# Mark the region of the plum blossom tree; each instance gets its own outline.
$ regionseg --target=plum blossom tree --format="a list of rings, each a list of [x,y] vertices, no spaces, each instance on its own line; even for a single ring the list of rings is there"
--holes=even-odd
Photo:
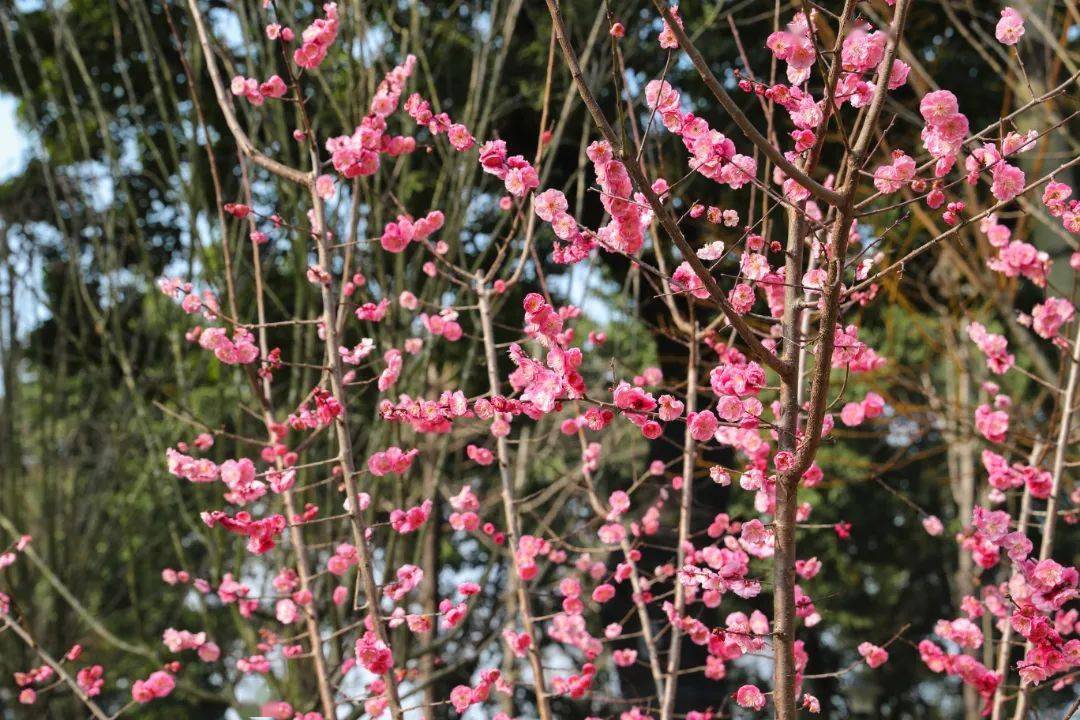
[[[183,661],[216,664],[233,677],[301,676],[260,711],[283,720],[353,717],[559,717],[563,706],[622,720],[701,720],[767,712],[781,720],[822,712],[814,684],[907,654],[972,688],[987,715],[1025,718],[1035,692],[1069,690],[1080,664],[1077,568],[1052,556],[1062,527],[1076,523],[1075,416],[1080,399],[1080,323],[1075,316],[1080,199],[1065,179],[1080,159],[1074,150],[1052,168],[1024,169],[1023,157],[1051,141],[1073,115],[1021,133],[1015,122],[1073,89],[1080,73],[977,130],[948,86],[912,90],[913,62],[904,42],[919,4],[896,0],[873,22],[850,0],[836,10],[796,4],[765,42],[777,70],[718,78],[677,7],[655,0],[636,36],[672,63],[690,63],[701,83],[678,88],[665,76],[651,78],[606,109],[583,66],[558,0],[545,0],[551,36],[541,129],[535,147],[515,147],[416,80],[421,57],[403,52],[364,96],[361,120],[330,129],[314,121],[325,63],[352,50],[339,41],[343,9],[329,2],[295,30],[272,3],[261,9],[265,36],[281,55],[276,75],[230,78],[200,3],[188,0],[192,44],[199,46],[223,122],[237,146],[241,197],[218,197],[222,220],[248,242],[221,241],[224,293],[197,279],[172,275],[160,280],[193,353],[206,353],[245,394],[234,414],[258,418],[259,438],[223,430],[175,440],[158,461],[164,477],[198,485],[200,531],[232,550],[215,570],[162,568],[164,585],[238,618],[236,638],[212,638],[205,630],[168,628],[162,642],[170,657],[129,683],[127,701],[107,713],[96,700],[115,680],[76,647],[58,660],[37,644],[3,594],[0,618],[42,661],[15,677],[24,705],[62,684],[98,719],[131,713],[182,690]],[[968,319],[964,333],[994,376],[1031,378],[1023,398],[988,380],[967,422],[984,442],[985,485],[955,541],[981,572],[958,617],[941,617],[931,637],[913,638],[904,618],[874,618],[876,629],[852,649],[861,660],[840,668],[818,667],[805,639],[830,617],[814,600],[814,578],[830,569],[800,551],[799,533],[822,531],[845,543],[852,522],[818,523],[805,493],[828,481],[819,454],[839,430],[881,423],[897,412],[876,389],[853,393],[854,377],[872,387],[891,362],[870,344],[861,313],[894,300],[882,287],[918,257],[964,233],[981,233],[995,280],[1030,283],[1039,302],[1008,310],[1028,341],[1056,359],[1057,378],[1041,377],[988,318]],[[602,256],[625,261],[655,288],[667,322],[656,330],[686,349],[681,376],[605,360],[603,328],[586,333],[583,307],[554,300],[545,275],[547,267],[585,268]],[[462,251],[460,219],[436,206],[409,206],[394,193],[399,164],[427,155],[458,165],[502,218],[472,254]],[[581,102],[592,121],[580,150],[604,215],[596,224],[543,171],[556,68],[571,76],[567,103]],[[443,695],[433,691],[451,643],[484,598],[512,609],[474,656],[477,669]],[[274,236],[286,237],[318,303],[304,315],[278,301],[266,270]],[[623,443],[674,444],[678,460],[645,462],[631,484],[608,490],[604,465]],[[1054,280],[1051,257],[1009,226],[1021,206],[1074,249]],[[252,129],[263,111],[284,106],[295,148],[263,147]],[[1006,7],[994,35],[1022,68],[1025,8]],[[550,444],[574,459],[549,488],[522,493]],[[897,227],[918,213],[939,229],[905,254],[890,247]],[[317,340],[303,358],[284,358],[273,332],[308,326]],[[730,513],[699,506],[708,486],[729,487],[747,501]],[[236,254],[249,255],[255,307],[242,303],[231,275]],[[704,675],[716,692],[697,707],[680,698],[680,685],[689,674]],[[891,127],[901,113],[917,122],[921,145],[892,148]],[[477,349],[448,376],[431,358],[472,339]],[[286,405],[281,387],[295,368],[311,370],[298,402]],[[933,537],[945,530],[938,516],[893,490]],[[638,694],[619,687],[619,671],[642,666],[652,682]],[[650,568],[643,559],[662,531],[674,538],[668,561]],[[643,153],[666,139],[680,150],[661,172]],[[606,25],[617,66],[629,27],[608,13]],[[442,457],[456,451],[469,471],[458,478],[438,474]],[[296,202],[269,207],[263,182],[287,188]],[[363,183],[377,183],[383,208],[358,207]],[[16,563],[33,541],[24,536],[0,557],[0,567]],[[233,434],[246,454],[216,455],[216,437]],[[708,204],[720,187],[745,199],[738,208]],[[696,228],[728,229],[727,239],[695,244]],[[622,592],[630,612],[615,622],[605,612]],[[756,659],[767,658],[772,679],[749,682]],[[709,124],[723,114],[739,131],[729,138]],[[453,553],[457,573],[439,573],[439,552]],[[685,663],[691,645],[706,658],[700,667]],[[437,546],[440,531],[454,538],[448,551]]]

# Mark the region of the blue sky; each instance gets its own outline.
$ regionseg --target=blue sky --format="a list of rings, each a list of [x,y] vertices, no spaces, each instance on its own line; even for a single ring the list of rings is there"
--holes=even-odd
[[[27,156],[28,144],[24,135],[17,127],[15,118],[16,102],[12,96],[0,94],[0,181],[4,180],[21,170],[25,165]]]

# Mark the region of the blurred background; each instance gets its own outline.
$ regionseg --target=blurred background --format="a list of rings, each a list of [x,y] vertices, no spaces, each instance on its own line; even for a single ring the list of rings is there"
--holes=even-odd
[[[221,225],[218,201],[241,201],[240,172],[251,172],[258,206],[302,218],[305,200],[244,165],[218,111],[185,3],[156,0],[0,0],[0,547],[20,533],[32,534],[36,560],[25,559],[0,574],[0,590],[11,595],[40,642],[57,653],[80,641],[107,672],[106,706],[116,710],[126,699],[118,678],[142,676],[165,656],[159,638],[166,627],[199,629],[252,644],[251,629],[229,609],[205,608],[161,581],[162,567],[186,568],[213,579],[245,560],[238,543],[216,543],[199,525],[200,489],[165,472],[164,449],[205,429],[258,436],[258,419],[236,410],[251,399],[238,377],[185,340],[188,323],[154,285],[161,275],[183,276],[223,292],[222,242],[234,248],[237,299],[250,318],[254,302],[249,244],[242,223]],[[888,421],[836,432],[820,456],[826,480],[811,492],[817,523],[851,522],[851,538],[841,542],[828,527],[801,535],[800,556],[817,555],[825,568],[812,585],[822,624],[804,634],[815,674],[848,666],[860,640],[882,641],[910,622],[886,666],[816,683],[825,718],[976,718],[979,704],[952,680],[926,670],[914,647],[940,618],[956,618],[960,599],[983,581],[952,539],[986,485],[970,420],[988,371],[962,331],[971,318],[1007,335],[1024,365],[1051,379],[1059,374],[1058,358],[1017,324],[1012,307],[1031,308],[1030,285],[1006,283],[986,268],[986,240],[971,228],[884,282],[884,301],[851,312],[865,339],[889,360],[886,368],[847,387],[854,396],[873,388],[889,402]],[[352,133],[383,74],[411,51],[420,61],[411,84],[482,137],[497,135],[531,157],[540,131],[551,23],[543,4],[532,0],[344,1],[336,52],[303,82],[320,137]],[[992,35],[1000,5],[970,0],[922,0],[914,5],[904,57],[913,67],[908,86],[889,101],[890,146],[919,151],[917,96],[940,86],[954,91],[975,130],[1069,79],[1080,64],[1080,15],[1073,0],[1016,3],[1030,20],[1022,48],[1026,79]],[[519,323],[520,296],[544,283],[556,300],[584,307],[583,329],[605,330],[608,344],[589,358],[586,376],[608,382],[657,365],[672,379],[685,373],[685,349],[662,334],[670,322],[655,286],[619,258],[605,253],[571,271],[550,262],[550,235],[542,235],[537,253],[546,275],[529,272],[507,300],[506,323]],[[331,216],[339,234],[370,235],[404,207],[417,214],[438,206],[449,218],[442,234],[465,264],[482,262],[505,221],[497,207],[499,189],[467,162],[432,151],[404,158],[372,178],[339,185]],[[642,90],[667,64],[650,3],[636,0],[563,0],[564,12],[591,87],[628,135],[647,122]],[[715,72],[733,83],[734,71],[768,79],[772,60],[763,43],[778,16],[786,24],[798,4],[760,0],[685,3],[681,13]],[[564,189],[584,223],[596,225],[602,212],[583,150],[597,135],[556,59],[542,185]],[[211,665],[191,664],[177,693],[137,714],[142,718],[235,718],[304,677],[237,682]],[[257,0],[200,0],[226,73],[266,77],[283,63],[262,31],[268,15]],[[272,238],[265,263],[270,311],[275,317],[314,317],[319,302],[304,274],[310,259],[304,238],[283,232]],[[493,601],[469,615],[465,629],[448,646],[431,692],[441,698],[483,662],[482,650],[455,664],[465,648],[495,648],[509,605]],[[403,391],[417,396],[453,381],[482,392],[476,336],[468,329],[461,343],[433,346],[427,361],[405,375]],[[29,710],[18,706],[11,674],[36,663],[15,639],[0,634],[0,718],[80,718],[83,714],[63,693],[52,693]],[[477,468],[464,460],[464,437],[422,448],[426,460],[412,487],[393,483],[378,489],[403,502],[437,487],[454,492]],[[626,487],[654,459],[676,459],[678,442],[647,443],[625,428],[605,439],[604,489]],[[525,441],[535,447],[521,496],[559,486],[580,455],[552,426],[540,424]],[[296,165],[304,162],[290,134],[298,122],[290,105],[236,105],[258,146]],[[896,224],[881,248],[890,260],[936,233],[938,219],[917,208],[912,213],[874,216],[867,238]],[[449,533],[434,531],[403,539],[398,558],[425,555],[445,584],[465,573]],[[449,290],[381,252],[360,262],[374,289],[412,281],[436,304]],[[680,704],[724,706],[724,695],[761,669],[737,664],[721,684],[693,676],[682,684]],[[1017,213],[1002,219],[1064,266],[1075,242],[1045,227],[1035,213]],[[1023,160],[1030,177],[1077,153],[1076,121],[1069,121]],[[667,76],[716,128],[742,139],[704,96],[692,68],[673,57]],[[643,156],[654,174],[677,180],[686,172],[684,151],[668,134],[653,133]],[[361,390],[355,399],[358,455],[393,438],[374,418],[376,394]],[[710,486],[698,497],[694,525],[705,528],[715,513],[748,509],[746,496]],[[1020,131],[1060,122],[1078,108],[1075,83],[1064,95],[1016,119]],[[275,332],[273,342],[293,362],[319,357],[311,325]],[[1015,372],[1003,384],[1016,397],[1029,398],[1030,434],[1045,430],[1049,400]],[[697,178],[684,185],[683,196],[745,212],[746,196]],[[505,559],[476,544],[469,564],[499,596],[506,579]],[[529,510],[557,532],[578,522],[554,490]],[[317,380],[313,370],[293,367],[280,376],[281,407],[293,406]],[[277,20],[301,30],[320,11],[309,2],[276,1]],[[626,696],[649,685],[647,670],[633,666],[608,682]],[[921,530],[919,513],[889,490],[946,521],[946,536],[934,539]],[[647,553],[646,568],[670,560],[668,528]],[[628,28],[617,56],[606,31],[613,17]],[[1076,533],[1063,533],[1059,559],[1077,558]],[[570,720],[590,714],[587,706],[565,702],[556,715]],[[859,6],[873,22],[887,7],[877,0]],[[244,452],[219,435],[220,459]],[[1039,717],[1061,717],[1043,699],[1036,694]],[[632,605],[622,596],[609,609],[616,619]],[[742,95],[747,112],[760,119],[758,100]]]

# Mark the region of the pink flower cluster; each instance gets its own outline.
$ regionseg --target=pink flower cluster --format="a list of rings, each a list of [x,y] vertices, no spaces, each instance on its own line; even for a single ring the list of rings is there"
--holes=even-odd
[[[851,427],[857,426],[868,420],[876,418],[884,412],[885,402],[881,396],[871,391],[867,393],[863,400],[859,402],[850,402],[844,405],[841,411],[841,420],[846,426]]]
[[[673,292],[688,293],[699,299],[707,299],[711,296],[705,287],[700,277],[692,268],[689,263],[684,261],[676,268],[671,277],[671,287]],[[740,304],[736,299],[732,299],[732,304],[737,306]]]
[[[975,410],[975,422],[976,430],[985,438],[991,442],[998,443],[1004,442],[1009,428],[1009,416],[1006,410],[1011,404],[1007,396],[999,395],[995,398],[994,408],[984,402]]]
[[[169,473],[196,483],[206,483],[213,482],[218,478],[219,470],[217,464],[208,459],[198,459],[185,455],[174,448],[167,448],[166,453],[167,466]]]
[[[872,30],[865,25],[856,27],[848,34],[843,43],[841,54],[841,60],[844,70],[854,73],[864,73],[874,70],[881,63],[884,58],[887,37],[886,33],[879,30]]]
[[[244,505],[261,497],[266,494],[266,483],[256,479],[256,470],[252,461],[246,457],[239,460],[227,460],[219,466],[220,478],[229,490],[224,496],[227,502],[236,505]]]
[[[37,693],[31,685],[43,685],[51,680],[56,672],[48,665],[42,665],[23,672],[15,672],[14,677],[16,685],[22,689],[19,695],[19,703],[28,705],[33,704],[37,701]],[[3,597],[5,607],[4,611],[6,614],[7,595]]]
[[[1075,309],[1072,303],[1064,298],[1050,297],[1044,302],[1035,306],[1032,311],[1032,327],[1039,336],[1052,340],[1056,338],[1064,325],[1071,321],[1075,314]]]
[[[552,677],[552,686],[555,693],[575,699],[583,698],[591,688],[596,675],[596,666],[592,663],[585,663],[580,674],[572,674],[567,677],[559,676]]]
[[[362,304],[356,309],[355,314],[358,320],[376,323],[380,322],[385,318],[390,306],[391,301],[384,297],[378,303],[368,302]]]
[[[156,671],[144,680],[140,679],[135,681],[132,687],[131,694],[134,701],[140,704],[144,704],[156,699],[167,697],[175,687],[175,680],[170,673],[163,671]]]
[[[1004,7],[1001,12],[1001,16],[995,28],[995,36],[998,41],[1005,45],[1016,45],[1025,32],[1024,24],[1024,20],[1018,11],[1011,7]]]
[[[519,576],[524,580],[532,580],[539,571],[536,559],[552,552],[552,548],[549,542],[533,535],[522,535],[519,539],[518,546],[514,551],[515,560],[517,565]]]
[[[184,630],[177,630],[173,628],[167,628],[163,635],[163,642],[170,652],[177,653],[187,650],[195,650],[203,662],[214,662],[220,657],[220,649],[215,643],[208,641],[205,632],[194,633]]]
[[[1068,207],[1067,201],[1072,194],[1072,189],[1068,184],[1052,180],[1046,184],[1043,194],[1042,201],[1052,216],[1057,217],[1062,216]]]
[[[946,653],[941,647],[929,640],[923,640],[918,647],[921,659],[931,671],[938,673],[943,672],[949,675],[959,677],[963,683],[975,688],[988,707],[1002,678],[970,655]]]
[[[207,527],[213,528],[219,525],[230,532],[248,537],[247,550],[254,555],[264,554],[276,546],[277,539],[286,528],[286,520],[281,514],[274,514],[259,520],[254,520],[248,512],[242,511],[230,516],[221,511],[205,511],[200,515]]]
[[[293,58],[298,66],[311,70],[319,66],[325,58],[328,50],[336,38],[339,28],[337,3],[326,3],[323,7],[326,17],[314,20],[301,34],[302,45],[294,51]]]
[[[369,630],[355,642],[355,659],[369,672],[376,675],[385,675],[393,669],[393,658],[391,650],[374,632]]]
[[[259,106],[268,98],[282,98],[288,89],[281,77],[275,74],[261,84],[254,78],[246,78],[241,75],[234,76],[231,82],[230,88],[233,95],[245,97],[252,105]]]
[[[310,409],[307,402],[300,405],[295,413],[289,415],[287,421],[289,426],[296,430],[308,429],[312,430],[327,426],[336,418],[342,414],[343,408],[333,395],[323,388],[314,388],[311,393],[311,400],[315,406],[314,410]]]
[[[887,651],[883,648],[868,642],[862,642],[857,648],[859,653],[864,659],[869,667],[876,668],[887,662],[889,655]]]
[[[248,364],[254,362],[259,356],[259,351],[255,343],[254,335],[245,328],[236,327],[230,340],[225,328],[217,327],[213,327],[204,329],[199,335],[199,345],[205,349],[213,351],[218,360],[226,364]]]
[[[407,395],[401,395],[397,403],[384,399],[380,405],[380,415],[386,421],[408,422],[419,433],[439,433],[450,432],[452,420],[473,414],[462,391],[447,391],[443,392],[438,400],[413,399]],[[504,398],[493,398],[482,403],[478,400],[476,405],[488,412],[493,412],[493,405],[497,403],[500,408],[513,407],[513,401],[509,401]]]
[[[600,187],[600,200],[611,219],[609,223],[596,231],[596,238],[607,250],[633,256],[645,241],[644,228],[652,216],[644,209],[644,199],[634,199],[634,187],[624,165],[613,157],[610,144],[603,140],[597,140],[584,151],[591,161]]]
[[[847,102],[854,108],[861,108],[869,104],[873,96],[875,85],[864,78],[864,73],[858,72],[845,72],[838,83],[834,100],[838,108]],[[900,88],[905,84],[910,73],[910,65],[900,60],[894,59],[887,82],[887,89],[892,90]],[[864,42],[875,47],[875,53],[877,41],[875,38],[879,36],[879,31],[865,36]],[[861,49],[853,50],[857,57],[861,54]]]
[[[377,385],[380,392],[384,392],[396,383],[403,367],[403,356],[400,350],[392,348],[384,353],[383,358],[387,366],[380,374],[378,378]]]
[[[973,512],[971,525],[960,545],[971,552],[977,564],[984,569],[995,566],[1004,550],[1012,564],[1014,573],[1001,587],[987,587],[983,594],[985,608],[1011,627],[1030,644],[1017,667],[1023,684],[1037,684],[1053,676],[1066,673],[1080,664],[1080,639],[1065,640],[1065,636],[1075,633],[1077,625],[1061,611],[1065,604],[1077,599],[1080,574],[1075,567],[1066,567],[1051,559],[1038,561],[1029,557],[1034,547],[1023,528],[1013,530],[1009,513],[977,506]],[[1049,495],[1052,480],[1049,473],[1017,463],[1010,466],[1002,456],[984,450],[983,459],[993,491],[990,498],[998,502],[1004,500],[1004,490],[1026,485],[1035,498],[1044,498]],[[965,683],[975,686],[988,702],[1001,678],[966,656],[948,654],[928,640],[920,644],[920,653],[924,662],[934,671],[959,675]],[[979,648],[984,640],[982,632],[973,621],[984,613],[984,608],[975,598],[966,598],[963,607],[971,619],[941,620],[935,627],[936,634],[964,648]]]
[[[484,172],[491,174],[503,181],[507,192],[516,197],[522,197],[532,190],[539,186],[539,177],[534,167],[521,155],[508,156],[506,141],[496,139],[485,142],[479,149],[479,162]]]
[[[666,81],[653,80],[646,85],[646,104],[657,112],[668,130],[682,138],[684,145],[691,155],[689,162],[691,169],[716,182],[725,184],[735,190],[752,181],[756,174],[756,163],[752,157],[737,153],[734,143],[720,132],[712,129],[704,118],[697,117],[692,113],[681,113],[680,108],[680,94]]]
[[[945,90],[940,90],[927,93],[920,102],[920,113],[927,125],[920,134],[925,148],[936,160],[935,174],[938,178],[946,175],[955,163],[956,157],[969,130],[969,122],[967,117],[959,112],[958,101],[952,92]]]
[[[415,448],[405,451],[396,446],[392,446],[383,451],[376,452],[368,458],[367,465],[371,474],[380,477],[389,474],[405,474],[411,466],[415,457],[419,454],[419,450]]]
[[[951,641],[964,648],[976,649],[982,646],[983,640],[983,634],[977,625],[967,618],[960,618],[950,621],[940,620],[935,624],[934,634]]]
[[[455,686],[450,693],[450,702],[457,713],[464,713],[469,707],[487,701],[493,688],[504,694],[512,694],[513,687],[502,677],[499,669],[486,669],[480,671],[480,680],[475,687],[464,685]],[[495,720],[500,715],[509,720],[504,713],[496,713]]]
[[[383,594],[389,599],[395,602],[403,599],[422,582],[424,574],[422,569],[414,565],[406,564],[396,570],[396,581],[389,583],[383,587]]]
[[[659,44],[661,48],[671,50],[679,47],[678,40],[665,18],[662,29],[658,37]],[[683,27],[683,22],[679,14],[677,5],[670,8],[673,17],[680,28]]]
[[[834,352],[832,362],[832,368],[845,368],[852,373],[863,373],[875,371],[884,367],[887,361],[873,349],[858,339],[858,329],[854,324],[843,327],[837,325],[834,334]]]
[[[736,691],[735,696],[736,703],[740,706],[751,710],[760,711],[765,707],[766,699],[763,693],[754,685],[747,684],[742,686]]]
[[[559,400],[579,398],[584,391],[584,381],[578,370],[583,358],[580,348],[567,347],[573,333],[563,331],[563,317],[537,293],[530,293],[523,301],[525,313],[525,332],[548,349],[543,363],[531,357],[516,343],[511,345],[509,355],[516,368],[509,377],[510,384],[519,394],[523,412],[536,418],[555,409]]]
[[[509,156],[506,141],[496,138],[483,143],[479,149],[479,162],[483,171],[502,180],[505,188],[512,196],[523,197],[539,186],[539,177],[535,168],[521,154]],[[447,113],[433,113],[430,104],[415,93],[406,100],[405,110],[418,123],[426,127],[433,135],[446,134],[452,146],[460,153],[474,147],[476,140],[465,125],[453,122]]]
[[[430,104],[415,92],[406,101],[404,109],[418,124],[426,126],[433,135],[446,133],[451,144],[457,151],[462,152],[469,149],[475,145],[475,139],[464,125],[457,123],[453,123],[449,115],[443,112],[437,114],[433,113]]]
[[[461,339],[463,332],[462,328],[458,321],[458,312],[450,308],[445,308],[436,315],[421,314],[420,319],[425,329],[433,335],[442,337],[450,342],[455,342]]]
[[[786,72],[789,83],[799,85],[808,79],[816,57],[816,53],[805,13],[797,12],[784,30],[777,31],[769,35],[765,44],[776,59],[784,61],[787,67]]]
[[[1008,352],[1008,344],[1006,338],[1002,335],[988,332],[983,325],[973,321],[967,328],[968,336],[986,356],[987,367],[996,374],[1004,374],[1015,364],[1015,356]]]
[[[889,194],[897,192],[906,184],[910,183],[915,177],[916,167],[914,159],[907,155],[903,151],[897,150],[893,152],[891,164],[878,166],[874,172],[874,184],[876,189],[883,194]]]
[[[560,190],[549,189],[535,196],[533,210],[540,219],[550,224],[559,241],[554,244],[552,257],[555,262],[561,264],[572,264],[585,259],[596,246],[596,241],[580,229],[576,220],[567,212],[568,204],[565,196]]]
[[[984,224],[984,230],[991,245],[998,248],[998,255],[986,262],[989,268],[1009,278],[1025,277],[1040,287],[1044,287],[1050,267],[1049,255],[1030,244],[1019,240],[1010,241],[1011,231],[1005,226],[996,223],[994,216],[989,216],[990,222]]]
[[[390,515],[390,525],[392,529],[401,534],[406,534],[417,531],[428,519],[434,506],[430,498],[417,506],[403,510],[395,508]]]
[[[393,253],[400,253],[407,247],[410,242],[421,242],[441,228],[444,222],[444,216],[441,211],[433,210],[424,217],[414,221],[411,217],[404,215],[399,215],[396,221],[387,223],[380,238],[380,244],[384,250]]]
[[[749,547],[756,552],[764,550],[769,542],[759,520],[758,525],[750,527],[748,531],[742,532],[744,526],[738,526],[742,535],[737,542],[732,534],[724,538],[721,545],[709,545],[695,551],[687,558],[688,562],[678,572],[678,580],[694,598],[699,593],[704,604],[708,607],[719,606],[722,596],[729,592],[744,598],[754,597],[760,593],[760,582],[748,577],[750,556],[745,548]],[[734,533],[734,527],[729,526],[725,531]]]
[[[996,490],[1002,493],[1007,490],[1026,486],[1031,495],[1038,499],[1047,499],[1051,493],[1052,487],[1052,475],[1048,471],[1044,471],[1036,467],[1017,462],[1010,465],[1004,457],[989,450],[982,450],[981,459],[984,467],[988,473],[988,482]]]
[[[99,695],[104,687],[104,668],[100,665],[94,665],[80,668],[76,674],[76,683],[81,690],[89,697],[95,697]]]
[[[364,118],[351,136],[345,135],[327,139],[325,146],[331,157],[334,168],[346,178],[373,175],[380,167],[380,153],[393,157],[413,152],[416,146],[415,138],[400,136],[390,136],[386,134],[387,127],[386,118],[395,112],[406,81],[415,68],[416,58],[410,54],[404,62],[391,70],[381,82],[371,102],[369,114]]]

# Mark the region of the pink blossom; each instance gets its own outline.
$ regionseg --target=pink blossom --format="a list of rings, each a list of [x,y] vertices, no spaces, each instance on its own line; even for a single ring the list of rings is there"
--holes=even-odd
[[[265,97],[276,98],[283,97],[288,90],[282,78],[275,74],[270,76],[267,80],[259,85],[259,93]]]
[[[1024,20],[1018,11],[1011,7],[1004,7],[1001,12],[1001,16],[995,28],[995,36],[998,41],[1005,45],[1016,45],[1025,32],[1024,24]]]
[[[669,395],[665,394],[660,396],[658,403],[658,411],[661,419],[667,422],[675,419],[682,415],[685,406],[682,402]]]
[[[981,324],[974,322],[968,325],[967,331],[969,336],[986,356],[986,361],[990,370],[997,374],[1004,374],[1015,362],[1015,357],[1007,351],[1007,341],[1004,336],[987,332]]]
[[[864,659],[869,667],[876,668],[885,663],[889,657],[888,653],[885,649],[867,642],[863,642],[858,647],[858,652]]]
[[[708,299],[709,293],[700,278],[687,262],[683,262],[676,269],[672,276],[671,281],[672,289],[677,292],[689,292],[695,297],[701,299]]]
[[[620,490],[612,493],[609,497],[609,505],[611,509],[607,516],[607,520],[613,520],[625,513],[630,508],[630,497],[626,492]]]
[[[417,531],[427,520],[431,513],[433,505],[432,500],[425,500],[422,504],[404,510],[395,508],[390,515],[390,525],[397,533],[406,534]]]
[[[374,453],[368,460],[368,469],[373,475],[382,476],[392,473],[397,474],[404,474],[410,468],[415,457],[419,454],[419,450],[415,449],[404,451],[396,446],[391,446],[385,450]]]
[[[661,48],[668,49],[674,49],[679,47],[677,38],[666,20],[663,22],[663,28],[659,36],[659,43]],[[678,5],[670,7],[671,13],[677,24],[681,28],[683,23],[678,11]]]
[[[894,152],[892,164],[879,166],[874,172],[874,184],[878,191],[886,194],[895,193],[914,178],[916,168],[914,160],[900,151]]]
[[[136,680],[132,687],[131,693],[133,700],[141,704],[147,703],[155,699],[163,698],[169,695],[175,687],[174,677],[165,671],[158,671],[153,673],[145,680]]]
[[[385,643],[378,639],[377,635],[372,631],[368,631],[355,642],[355,656],[357,661],[368,671],[376,675],[384,675],[390,672],[393,666],[393,657],[390,649]]]
[[[976,408],[975,417],[976,430],[989,441],[999,443],[1004,442],[1009,425],[1009,414],[1001,410],[993,410],[988,404],[983,404]]]
[[[201,518],[206,525],[211,528],[221,526],[230,532],[243,535],[248,537],[247,550],[255,555],[261,555],[276,547],[277,539],[285,529],[286,523],[285,518],[279,514],[274,514],[258,520],[253,519],[248,512],[238,512],[232,517],[221,511],[208,511],[201,513]]]
[[[104,686],[104,668],[100,665],[95,665],[82,668],[76,673],[76,682],[79,688],[89,697],[99,696]]]
[[[719,424],[714,414],[708,410],[689,414],[687,418],[688,429],[692,437],[699,442],[708,442],[716,431]]]
[[[1048,339],[1054,339],[1060,331],[1061,327],[1070,321],[1075,313],[1074,306],[1067,300],[1062,298],[1050,297],[1043,303],[1036,305],[1032,312],[1032,328],[1042,337]]]
[[[450,696],[450,700],[455,710],[459,713],[464,713],[473,703],[473,691],[469,686],[463,685],[458,685],[452,689]]]
[[[994,167],[992,190],[994,197],[1001,201],[1008,201],[1013,199],[1023,190],[1025,182],[1025,175],[1023,171],[1002,161]]]
[[[938,124],[957,113],[959,109],[957,100],[954,94],[947,90],[932,91],[924,96],[920,103],[920,112],[927,124]]]
[[[652,395],[639,388],[630,385],[624,381],[617,386],[613,395],[614,404],[619,408],[625,411],[642,412],[650,412],[655,409],[657,404]]]
[[[755,710],[761,710],[766,705],[766,699],[763,693],[754,685],[747,684],[742,686],[736,691],[735,696],[736,703],[742,707]]]
[[[963,647],[975,649],[981,647],[983,640],[983,634],[976,624],[967,618],[960,618],[952,621],[938,620],[934,630],[935,634],[952,641]]]
[[[1072,188],[1064,183],[1052,180],[1046,184],[1042,198],[1042,201],[1052,216],[1059,217],[1063,214],[1066,208],[1066,202],[1072,193]]]
[[[302,33],[302,45],[294,51],[293,59],[296,64],[304,68],[311,69],[318,67],[325,58],[330,45],[335,41],[338,31],[337,3],[327,3],[322,7],[327,17],[314,20]]]
[[[491,464],[494,460],[494,455],[491,450],[471,444],[466,447],[466,453],[469,458],[480,465],[486,466]]]
[[[383,589],[383,594],[392,601],[398,601],[402,600],[420,584],[424,577],[424,573],[422,569],[414,565],[407,564],[400,567],[396,572],[396,581],[387,584]]]
[[[532,637],[527,633],[516,633],[512,628],[505,628],[503,631],[503,636],[508,645],[515,656],[520,658],[525,656],[529,648],[532,644]]]
[[[841,60],[846,71],[863,73],[875,69],[884,57],[887,35],[880,31],[869,32],[863,28],[855,28],[845,39],[842,48]]]
[[[851,427],[859,425],[865,420],[865,411],[862,403],[850,402],[842,407],[841,416],[842,422],[847,426]]]
[[[605,583],[600,585],[599,585],[594,589],[591,597],[593,601],[602,604],[607,602],[613,598],[615,594],[615,588],[609,584]]]

